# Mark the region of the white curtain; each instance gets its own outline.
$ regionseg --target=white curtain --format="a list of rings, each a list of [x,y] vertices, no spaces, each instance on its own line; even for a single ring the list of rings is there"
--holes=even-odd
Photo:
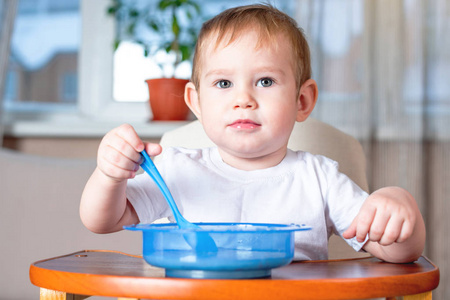
[[[2,120],[3,122],[3,99],[7,70],[9,54],[10,46],[9,48],[10,43],[13,25],[17,7],[17,0],[0,0],[0,67],[0,148],[2,147],[3,141],[3,132],[4,130]]]
[[[450,299],[450,240],[448,236],[450,227],[450,0],[298,0],[297,20],[308,36],[313,58],[313,76],[319,86],[319,100],[313,116],[333,125],[358,138],[363,145],[368,159],[368,177],[371,190],[390,185],[402,186],[414,195],[426,220],[427,230],[427,246],[425,255],[437,264],[441,272],[441,284],[434,294],[435,299]]]

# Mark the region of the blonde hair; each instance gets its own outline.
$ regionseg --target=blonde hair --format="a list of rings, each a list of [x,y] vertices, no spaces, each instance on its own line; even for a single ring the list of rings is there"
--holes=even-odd
[[[274,42],[279,35],[283,34],[291,44],[293,56],[293,60],[295,63],[294,70],[298,89],[307,80],[311,78],[310,50],[302,29],[298,27],[296,21],[284,13],[270,5],[266,4],[257,4],[232,8],[224,11],[218,15],[204,23],[200,32],[196,46],[193,61],[193,68],[191,80],[198,90],[200,83],[200,75],[202,54],[209,45],[213,36],[215,39],[215,50],[222,42],[224,47],[232,43],[247,30],[251,29],[257,31],[259,35],[258,42],[256,46],[258,48],[264,45],[275,45]]]

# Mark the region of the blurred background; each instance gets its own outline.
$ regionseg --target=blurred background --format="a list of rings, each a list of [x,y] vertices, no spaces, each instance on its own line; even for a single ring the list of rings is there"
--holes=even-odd
[[[450,260],[449,229],[450,195],[450,2],[445,0],[284,0],[269,2],[295,18],[306,34],[312,52],[313,77],[319,85],[319,100],[312,116],[334,126],[358,139],[363,146],[367,159],[367,174],[371,191],[383,186],[396,185],[408,189],[416,199],[426,220],[427,232],[426,255],[441,269],[441,284],[434,294],[435,299],[450,299]],[[172,22],[170,11],[164,11],[157,0],[94,0],[0,0],[0,142],[5,151],[12,151],[32,156],[48,163],[48,158],[78,160],[95,165],[96,151],[101,138],[106,132],[124,122],[131,123],[145,140],[158,141],[164,132],[185,124],[194,118],[191,114],[185,121],[150,121],[152,116],[145,79],[164,77],[190,78],[191,64],[189,59],[175,65],[177,54],[168,49],[162,37],[172,38],[172,32],[163,32],[160,25],[139,17],[141,12],[150,11],[162,22]],[[218,1],[198,0],[177,17],[177,27],[190,27],[179,43],[192,43],[192,36],[205,20],[226,8],[259,1],[228,0]],[[0,170],[2,182],[11,175]],[[11,200],[0,195],[2,206]]]

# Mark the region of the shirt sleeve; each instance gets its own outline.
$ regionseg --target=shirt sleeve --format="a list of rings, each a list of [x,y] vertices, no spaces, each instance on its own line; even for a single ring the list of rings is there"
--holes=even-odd
[[[156,185],[149,175],[145,173],[138,175],[134,178],[128,180],[126,192],[127,198],[135,210],[141,223],[151,223],[160,218],[168,217],[170,209],[167,203]]]
[[[346,175],[338,171],[340,170],[337,162],[329,160],[325,165],[325,169],[327,181],[327,189],[325,194],[326,202],[327,225],[331,227],[334,233],[340,236],[356,251],[360,251],[366,242],[368,238],[367,236],[364,242],[358,242],[356,238],[348,239],[344,239],[342,235],[352,222],[357,215],[361,207],[368,196],[369,195],[356,184]]]

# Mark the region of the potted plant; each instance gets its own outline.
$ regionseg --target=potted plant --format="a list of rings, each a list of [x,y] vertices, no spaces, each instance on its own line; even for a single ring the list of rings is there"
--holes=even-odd
[[[141,45],[145,56],[154,56],[164,51],[171,61],[156,61],[164,74],[164,78],[150,79],[146,80],[149,88],[150,104],[153,115],[153,120],[186,120],[190,112],[184,101],[184,88],[188,80],[174,77],[175,71],[181,63],[190,59],[195,46],[198,28],[201,23],[201,8],[195,0],[169,0],[149,1],[111,0],[107,13],[115,17],[118,25],[114,48],[117,49],[122,41],[130,41]]]

